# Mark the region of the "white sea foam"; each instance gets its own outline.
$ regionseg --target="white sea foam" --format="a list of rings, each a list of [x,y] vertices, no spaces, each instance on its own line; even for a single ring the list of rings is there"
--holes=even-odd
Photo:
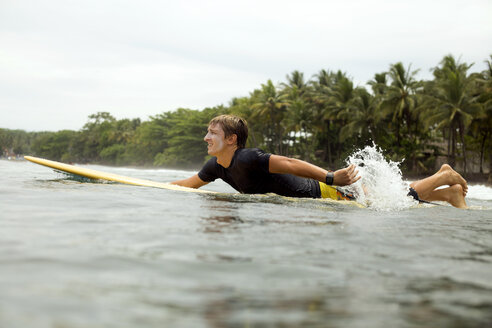
[[[357,151],[347,158],[347,164],[355,164],[358,168],[361,179],[356,183],[343,189],[353,192],[358,202],[365,204],[376,210],[391,211],[405,209],[410,207],[416,203],[411,197],[407,196],[408,192],[408,183],[403,181],[401,171],[399,167],[400,163],[386,160],[381,151],[376,145],[373,145]]]
[[[469,185],[468,193],[467,194],[467,198],[469,198],[481,200],[492,200],[492,188],[484,185]]]

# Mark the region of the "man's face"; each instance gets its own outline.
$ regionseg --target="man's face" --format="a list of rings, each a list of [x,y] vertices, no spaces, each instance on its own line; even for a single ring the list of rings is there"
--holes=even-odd
[[[226,143],[225,134],[220,124],[215,124],[213,125],[209,125],[207,133],[204,138],[204,141],[208,143],[208,154],[214,156],[218,154],[225,149]]]

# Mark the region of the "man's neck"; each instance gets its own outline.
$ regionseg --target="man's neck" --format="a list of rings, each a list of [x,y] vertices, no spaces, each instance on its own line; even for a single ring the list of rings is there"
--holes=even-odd
[[[238,149],[237,146],[235,146],[225,150],[220,154],[217,155],[217,163],[224,167],[224,168],[228,168],[230,166],[231,162],[236,150]]]

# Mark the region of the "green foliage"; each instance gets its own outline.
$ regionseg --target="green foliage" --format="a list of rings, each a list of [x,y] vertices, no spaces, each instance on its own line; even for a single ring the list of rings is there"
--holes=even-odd
[[[78,133],[74,131],[68,130],[63,130],[56,132],[49,132],[40,134],[33,142],[32,147],[32,151],[38,156],[60,161],[63,157],[64,160],[71,161],[74,157],[72,150],[72,144],[74,140]]]
[[[286,76],[286,82],[276,85],[270,80],[251,92],[248,97],[233,98],[228,105],[196,110],[181,108],[152,116],[142,123],[139,119],[117,119],[107,112],[99,112],[90,116],[81,131],[35,132],[0,129],[0,147],[4,155],[15,153],[27,153],[56,160],[123,165],[160,166],[186,168],[198,168],[208,157],[203,139],[210,119],[220,114],[235,114],[247,119],[249,128],[248,147],[258,147],[270,152],[299,158],[328,167],[339,167],[345,158],[356,149],[374,143],[386,150],[388,158],[399,161],[404,159],[403,168],[418,174],[433,169],[438,156],[447,155],[450,162],[461,161],[466,172],[466,158],[471,154],[480,159],[480,170],[485,159],[492,163],[492,57],[485,61],[486,69],[479,73],[469,74],[470,64],[462,63],[449,54],[433,70],[434,78],[428,82],[415,79],[417,72],[399,62],[389,66],[388,71],[375,74],[373,80],[367,82],[367,87],[355,86],[351,78],[342,71],[321,70],[308,81],[299,70]]]
[[[265,135],[266,147],[268,151],[280,154],[284,154],[284,148],[285,126],[284,120],[287,109],[290,105],[287,94],[282,92],[273,84],[271,80],[268,80],[266,84],[262,84],[260,89],[254,91],[251,95],[253,102],[252,106],[253,112],[251,119],[266,122],[262,126]]]
[[[7,156],[14,154],[21,154],[26,153],[31,151],[31,146],[33,139],[38,133],[29,133],[22,130],[15,130],[1,129],[0,127],[0,155],[3,154]]]
[[[124,144],[114,144],[112,145],[107,147],[102,150],[100,154],[100,157],[103,162],[104,163],[117,164],[124,164],[125,162],[124,158],[125,152],[125,148],[126,148]]]
[[[164,151],[157,154],[154,159],[154,165],[161,166],[188,168],[193,167],[204,162],[207,152],[203,139],[211,118],[223,113],[220,109],[208,108],[202,111],[179,108],[177,111],[165,113],[167,122],[169,127],[166,131],[166,136],[168,143]]]
[[[427,84],[431,107],[427,110],[426,125],[435,125],[436,130],[442,128],[447,130],[448,134],[448,156],[451,160],[451,164],[454,164],[457,154],[457,146],[460,141],[461,144],[461,153],[464,163],[464,168],[465,174],[467,169],[466,160],[466,146],[465,135],[473,120],[481,115],[483,105],[479,103],[479,92],[477,86],[477,78],[473,75],[469,75],[468,71],[471,65],[457,61],[450,54],[441,61],[440,66],[436,67],[433,71],[435,79]]]

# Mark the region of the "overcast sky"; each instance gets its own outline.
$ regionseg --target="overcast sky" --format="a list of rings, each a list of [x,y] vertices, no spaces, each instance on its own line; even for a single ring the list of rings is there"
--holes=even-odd
[[[377,73],[387,70],[390,64],[400,61],[414,69],[420,69],[419,78],[431,78],[430,68],[437,66],[445,55],[452,54],[468,63],[475,62],[472,71],[485,70],[484,62],[492,52],[492,0],[460,0],[356,1],[346,0],[332,1],[204,0],[200,1],[48,0],[0,0],[0,127],[32,131],[69,129],[78,130],[86,123],[88,115],[101,111],[107,111],[117,118],[139,118],[146,120],[149,116],[182,107],[197,109],[228,103],[234,97],[246,96],[269,79],[276,83],[285,81],[285,76],[295,70],[301,70],[307,79],[322,69],[345,71],[359,85],[363,85]]]

